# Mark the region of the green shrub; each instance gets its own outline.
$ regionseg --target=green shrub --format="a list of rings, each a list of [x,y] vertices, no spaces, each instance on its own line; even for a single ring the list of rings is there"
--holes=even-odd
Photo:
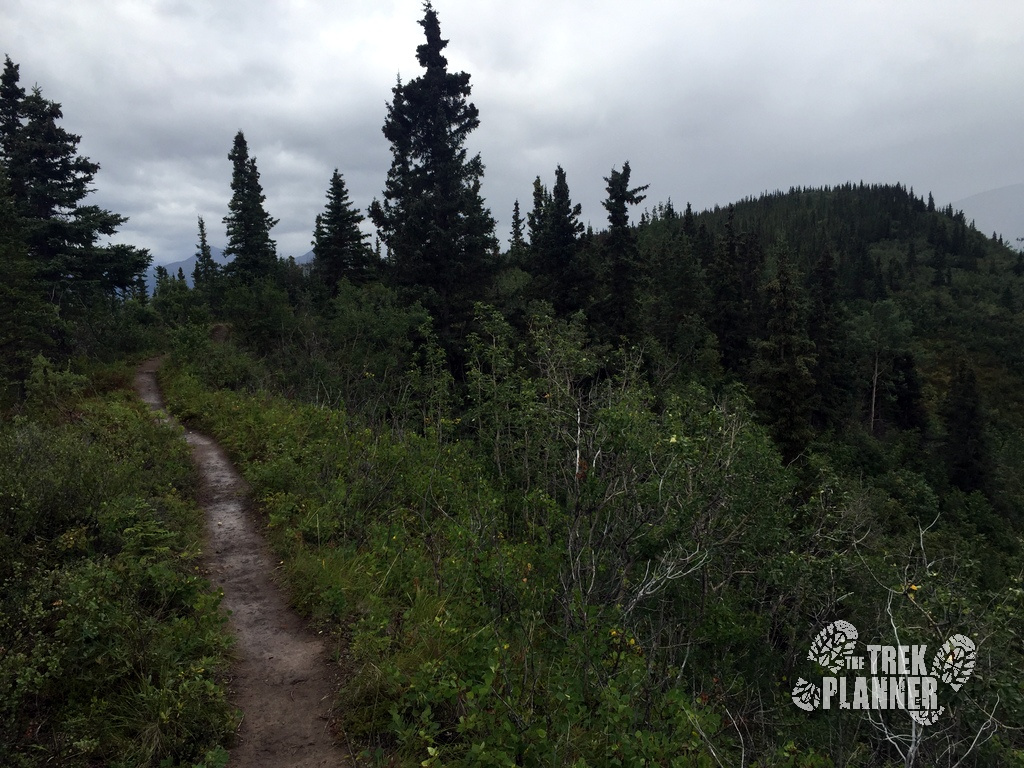
[[[99,399],[80,400],[72,413],[63,399],[64,423],[42,423],[22,418],[0,428],[0,765],[135,766],[217,764],[217,749],[232,732],[236,717],[224,694],[229,644],[217,597],[196,571],[202,515],[190,501],[195,476],[178,429],[156,423],[132,394],[116,392]],[[35,387],[48,398],[79,394],[85,383],[69,374],[53,372],[40,364]]]

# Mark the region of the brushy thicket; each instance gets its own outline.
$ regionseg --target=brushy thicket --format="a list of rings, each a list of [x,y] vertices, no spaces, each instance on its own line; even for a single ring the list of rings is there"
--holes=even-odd
[[[191,499],[196,479],[180,429],[157,423],[132,392],[121,389],[86,397],[83,392],[102,380],[125,383],[129,375],[119,370],[90,379],[54,368],[39,357],[28,384],[27,413],[0,424],[0,766],[209,766],[226,764],[224,744],[233,731],[237,715],[226,699],[224,683],[231,643],[218,607],[221,600],[198,571],[201,514]]]
[[[909,744],[912,724],[904,712],[878,712],[877,723],[848,712],[802,713],[789,699],[796,676],[807,675],[808,629],[844,617],[874,642],[942,644],[937,621],[984,640],[984,652],[969,690],[943,692],[944,727],[917,738],[920,757],[937,761],[970,750],[978,765],[1022,760],[1015,730],[1002,728],[1024,718],[1018,675],[1021,590],[1017,579],[979,603],[986,544],[962,525],[930,527],[934,503],[913,473],[896,472],[889,492],[840,478],[822,462],[810,491],[785,468],[765,429],[753,423],[742,395],[713,395],[697,385],[655,395],[645,382],[636,350],[603,359],[601,378],[579,322],[533,317],[524,348],[498,314],[481,307],[467,349],[466,408],[454,412],[450,374],[432,366],[429,342],[407,379],[413,413],[393,413],[393,426],[333,407],[304,404],[259,390],[268,370],[231,345],[213,345],[198,333],[183,332],[164,384],[171,410],[220,439],[243,470],[264,510],[299,606],[343,636],[348,677],[339,697],[342,726],[370,757],[413,765],[832,765],[888,765],[898,757],[888,738]]]

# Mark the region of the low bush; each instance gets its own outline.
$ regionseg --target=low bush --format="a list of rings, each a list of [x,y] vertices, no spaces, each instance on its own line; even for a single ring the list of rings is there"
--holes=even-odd
[[[31,382],[38,419],[20,418],[0,425],[0,764],[7,766],[180,766],[223,764],[223,744],[232,732],[237,718],[225,695],[225,679],[230,647],[217,596],[198,572],[197,557],[202,515],[190,500],[196,478],[179,430],[156,423],[132,394],[116,390],[100,398],[83,398],[86,383],[74,375],[38,365]]]

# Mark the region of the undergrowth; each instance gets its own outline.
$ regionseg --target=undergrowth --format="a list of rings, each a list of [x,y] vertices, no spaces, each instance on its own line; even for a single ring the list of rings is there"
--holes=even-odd
[[[147,409],[123,386],[128,378],[119,370],[99,376],[99,383],[39,362],[29,386],[28,413],[0,423],[0,764],[7,766],[215,766],[227,761],[223,746],[233,731],[237,715],[226,700],[225,679],[231,644],[218,605],[219,601],[197,567],[202,516],[192,500],[195,479],[185,443],[176,428],[155,423]]]
[[[933,643],[941,636],[919,616],[943,616],[987,643],[969,697],[945,698],[948,727],[925,735],[922,756],[971,752],[987,716],[979,700],[1000,706],[1004,723],[1018,722],[1024,703],[1017,679],[1020,591],[1015,585],[997,595],[1001,610],[969,610],[961,595],[976,592],[982,560],[979,540],[956,530],[919,528],[917,505],[927,504],[911,476],[894,477],[891,492],[840,479],[823,459],[815,459],[814,484],[801,490],[762,428],[751,421],[742,394],[712,396],[698,385],[653,397],[626,351],[596,381],[593,358],[570,323],[536,323],[521,366],[499,319],[482,317],[480,334],[468,340],[465,405],[457,412],[445,372],[427,361],[408,378],[421,410],[398,413],[390,426],[335,407],[299,403],[259,388],[268,370],[236,348],[191,334],[161,378],[171,411],[220,440],[251,484],[298,607],[336,633],[346,674],[337,702],[341,728],[378,765],[673,766],[829,766],[883,766],[894,759],[867,720],[821,712],[809,717],[792,704],[793,681],[806,672],[807,628],[841,616],[872,638]],[[1014,730],[1006,729],[977,748],[977,764],[994,764],[1014,754]],[[904,712],[882,723],[898,739],[908,725]]]
[[[750,604],[738,596],[730,605],[706,609],[699,622],[716,636],[717,648],[688,647],[672,657],[662,645],[678,628],[655,627],[644,610],[627,617],[624,604],[640,579],[627,562],[616,566],[610,553],[586,578],[573,583],[565,540],[578,518],[539,486],[525,498],[507,492],[468,442],[441,438],[444,422],[421,433],[373,430],[356,423],[343,410],[300,404],[267,394],[210,389],[190,370],[166,366],[160,375],[170,410],[221,441],[253,487],[299,607],[343,636],[349,673],[339,696],[341,725],[367,757],[383,763],[396,757],[405,765],[716,765],[713,755],[739,755],[735,730],[718,707],[738,682],[717,679],[703,663],[718,655],[752,659],[765,627]],[[603,543],[606,549],[657,547],[677,520],[627,521],[637,541]],[[736,451],[733,474],[762,473],[773,466],[760,437],[753,437]],[[741,522],[743,547],[760,548],[773,512],[749,509]],[[657,428],[680,431],[663,435],[662,450],[675,451],[687,444],[678,421]],[[630,418],[627,403],[601,416],[610,421]],[[694,412],[690,430],[720,429],[718,422],[703,424]],[[771,503],[771,479],[761,477],[761,498]],[[791,765],[818,765],[812,749]],[[692,602],[691,584],[672,599]],[[601,500],[581,498],[599,516]],[[585,593],[595,581],[607,592]],[[222,352],[205,349],[204,360]],[[755,501],[737,497],[737,506]]]

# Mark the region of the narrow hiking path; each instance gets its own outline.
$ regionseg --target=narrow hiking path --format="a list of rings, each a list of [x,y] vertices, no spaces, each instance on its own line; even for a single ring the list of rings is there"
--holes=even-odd
[[[331,706],[336,688],[336,671],[328,662],[323,642],[306,628],[272,577],[277,562],[251,517],[246,484],[215,440],[186,428],[185,434],[201,477],[200,502],[205,514],[207,532],[202,563],[213,586],[224,590],[223,607],[230,612],[229,626],[236,639],[237,660],[231,685],[232,701],[244,713],[235,748],[231,750],[231,765],[240,768],[322,768],[351,765],[348,755],[334,743],[328,726]],[[139,395],[153,409],[165,408],[155,375],[161,359],[151,359],[138,368],[134,385]]]

